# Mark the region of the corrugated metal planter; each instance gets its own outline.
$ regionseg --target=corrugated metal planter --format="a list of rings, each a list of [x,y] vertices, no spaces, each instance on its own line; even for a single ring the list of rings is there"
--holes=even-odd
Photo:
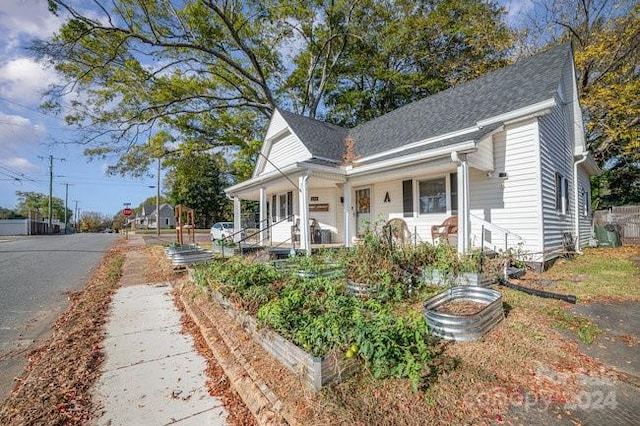
[[[431,285],[442,286],[442,287],[452,285],[454,284],[454,277],[450,273],[438,270],[439,269],[425,269],[422,273],[422,278],[424,282]]]
[[[177,266],[192,265],[192,264],[205,263],[211,261],[215,255],[210,251],[201,250],[199,251],[194,251],[190,252],[178,253],[174,254],[171,258],[173,265]]]
[[[463,341],[477,340],[504,318],[501,293],[495,290],[477,286],[457,286],[443,292],[426,301],[424,305],[423,315],[432,335],[448,340]],[[438,311],[449,302],[466,301],[479,303],[485,305],[476,312],[469,314],[456,314]]]
[[[367,297],[373,295],[376,291],[375,287],[369,284],[365,283],[358,283],[348,280],[346,286],[349,294],[360,297]]]
[[[494,280],[491,276],[487,276],[481,273],[466,272],[459,275],[461,276],[456,277],[454,285],[465,286],[481,286],[485,287],[493,284]]]

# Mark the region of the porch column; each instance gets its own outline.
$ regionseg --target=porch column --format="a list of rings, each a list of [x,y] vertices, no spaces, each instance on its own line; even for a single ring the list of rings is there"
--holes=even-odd
[[[241,233],[238,232],[241,228],[241,199],[236,195],[233,199],[234,224],[234,232],[237,232],[234,236],[234,241],[237,242],[241,239]]]
[[[352,247],[352,239],[351,237],[353,229],[352,212],[352,187],[351,182],[347,181],[343,187],[343,197],[344,201],[343,206],[344,232],[344,243],[345,247]]]
[[[259,227],[259,244],[263,245],[266,240],[268,239],[267,234],[267,225],[268,227],[267,218],[267,191],[265,187],[261,187],[259,191],[259,218],[260,222]]]
[[[459,154],[456,152],[452,152],[452,160],[458,164],[457,173],[458,171],[458,241],[457,248],[459,254],[465,254],[469,251],[470,245],[470,230],[471,232],[470,219],[469,170],[466,154]]]
[[[311,243],[309,221],[308,187],[307,189],[309,176],[305,174],[299,177],[299,200],[300,222],[300,248],[306,251],[309,256],[311,253]]]

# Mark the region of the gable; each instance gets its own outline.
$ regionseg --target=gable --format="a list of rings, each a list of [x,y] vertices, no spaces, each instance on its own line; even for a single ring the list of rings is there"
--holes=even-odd
[[[268,128],[254,172],[253,177],[259,176],[266,173],[282,168],[300,161],[304,161],[309,159],[313,156],[297,135],[293,131],[279,110],[276,110],[273,115]]]

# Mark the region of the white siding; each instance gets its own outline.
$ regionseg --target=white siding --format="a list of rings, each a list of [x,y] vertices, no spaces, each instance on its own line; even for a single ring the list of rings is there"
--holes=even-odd
[[[301,161],[307,160],[311,158],[311,154],[307,149],[294,134],[289,133],[289,134],[282,138],[275,141],[271,146],[267,155],[269,161],[265,163],[261,174],[267,173],[275,170],[274,165],[280,169],[284,167],[295,163]]]
[[[494,135],[494,158],[495,172],[489,177],[482,171],[471,169],[470,178],[471,214],[506,230],[522,238],[525,244],[523,249],[532,255],[532,261],[542,249],[541,232],[539,174],[539,164],[536,146],[538,129],[536,120],[529,121],[507,126],[504,131]],[[478,246],[481,242],[481,226],[474,224],[472,228],[472,243]],[[487,231],[496,247],[502,248],[504,244],[504,234],[491,233]],[[509,245],[515,244],[515,238],[509,237]],[[499,177],[499,172],[507,173],[505,179]]]
[[[541,176],[542,190],[542,205],[544,228],[543,232],[545,259],[550,259],[556,256],[563,249],[562,238],[564,233],[574,234],[574,226],[573,217],[574,213],[573,150],[573,144],[568,131],[572,127],[568,125],[566,111],[568,107],[561,104],[554,108],[550,114],[539,118],[540,136]],[[556,188],[555,175],[556,171],[568,180],[569,193],[566,214],[556,211]]]
[[[432,242],[431,235],[431,225],[440,225],[445,219],[451,215],[450,212],[425,215],[419,215],[414,202],[414,213],[412,217],[404,217],[403,206],[403,190],[402,183],[403,179],[380,182],[373,185],[373,204],[372,209],[373,217],[380,222],[384,222],[394,218],[400,218],[405,221],[411,234],[417,233],[418,241]],[[439,172],[435,174],[426,174],[413,177],[414,181],[413,193],[414,201],[417,196],[417,188],[415,181],[425,179],[446,177],[447,193],[450,194],[448,176],[449,172]],[[388,191],[390,201],[386,203],[384,201]]]
[[[582,167],[578,166],[578,184],[579,228],[580,247],[588,246],[590,238],[592,237],[592,213],[590,207],[591,194],[589,177]],[[585,200],[587,204],[587,213],[585,216]]]
[[[339,236],[337,215],[338,217],[338,210],[342,212],[342,206],[339,202],[339,196],[336,195],[337,191],[335,188],[311,188],[309,191],[309,197],[318,197],[318,201],[313,201],[309,200],[309,204],[329,204],[329,211],[327,212],[310,211],[309,214],[310,219],[315,219],[319,222],[320,229],[331,230],[332,234],[332,241],[336,241]],[[337,198],[338,203],[335,202]]]
[[[468,156],[470,166],[484,171],[493,171],[495,168],[493,150],[494,146],[493,145],[492,137],[486,137],[480,141],[478,145],[478,150]]]

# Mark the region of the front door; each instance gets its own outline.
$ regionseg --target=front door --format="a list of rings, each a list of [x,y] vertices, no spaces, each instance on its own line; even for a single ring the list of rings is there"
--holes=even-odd
[[[370,227],[371,219],[371,188],[364,188],[355,190],[356,210],[356,231],[357,237],[362,237]]]

